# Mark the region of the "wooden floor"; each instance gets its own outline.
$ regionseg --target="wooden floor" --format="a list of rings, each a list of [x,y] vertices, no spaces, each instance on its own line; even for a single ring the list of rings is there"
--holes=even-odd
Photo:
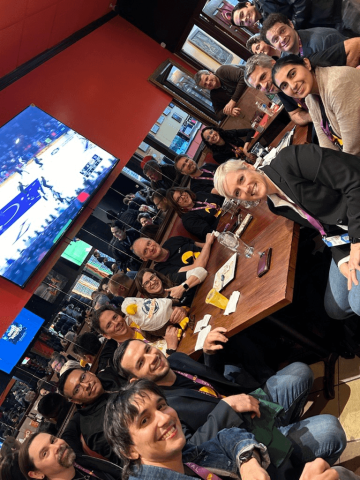
[[[335,391],[336,395],[334,399],[329,401],[325,397],[323,393],[323,386],[324,364],[321,362],[311,365],[315,377],[313,389],[305,409],[304,417],[320,414],[331,414],[338,417],[346,433],[347,439],[347,446],[337,463],[360,475],[360,358],[356,357],[351,360],[339,359],[336,365],[335,374]]]

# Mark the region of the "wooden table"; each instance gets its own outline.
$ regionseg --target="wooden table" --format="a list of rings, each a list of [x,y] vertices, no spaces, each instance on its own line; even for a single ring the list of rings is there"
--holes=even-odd
[[[207,266],[208,274],[207,278],[199,287],[194,299],[191,314],[195,315],[195,324],[206,314],[212,314],[210,324],[214,327],[222,326],[228,328],[230,337],[292,302],[296,259],[300,226],[287,219],[272,214],[265,203],[254,208],[242,209],[243,218],[248,212],[252,214],[254,218],[242,236],[242,240],[254,247],[254,256],[249,259],[239,256],[237,261],[235,278],[220,292],[229,298],[233,290],[237,290],[241,293],[236,311],[228,316],[223,316],[223,311],[216,307],[205,303],[205,297],[213,285],[215,272],[235,253],[221,245],[215,239]],[[194,357],[198,356],[201,352],[195,352],[195,347],[197,336],[189,327],[179,345],[178,350]],[[273,248],[270,271],[261,278],[257,277],[257,267],[260,256],[255,252],[261,252],[270,247]],[[223,231],[225,223],[235,223],[235,218],[230,222],[230,214],[226,214],[219,223],[218,230]]]

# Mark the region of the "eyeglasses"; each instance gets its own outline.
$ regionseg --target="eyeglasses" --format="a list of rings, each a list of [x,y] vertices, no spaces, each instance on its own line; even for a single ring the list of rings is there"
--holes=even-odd
[[[90,373],[89,372],[85,372],[81,374],[79,381],[80,383],[76,385],[73,391],[72,398],[78,397],[81,396],[84,390],[84,385],[82,384],[88,384],[91,380],[92,377]]]
[[[150,280],[148,280],[142,284],[143,289],[144,288],[147,288],[150,284],[152,282],[157,278],[157,275],[156,274],[152,274],[149,279]]]
[[[182,192],[184,193],[181,193],[179,197],[175,200],[174,198],[175,203],[179,204],[183,202],[182,201],[186,198],[187,192]]]
[[[213,135],[214,131],[213,129],[207,131],[208,133],[206,137],[205,135],[205,140],[209,142],[212,135]]]

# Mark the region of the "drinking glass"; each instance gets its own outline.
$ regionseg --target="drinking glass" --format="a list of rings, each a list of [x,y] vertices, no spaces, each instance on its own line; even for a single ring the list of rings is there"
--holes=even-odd
[[[224,296],[213,288],[212,288],[207,295],[206,300],[205,298],[205,303],[210,304],[221,309],[225,310],[229,300]]]

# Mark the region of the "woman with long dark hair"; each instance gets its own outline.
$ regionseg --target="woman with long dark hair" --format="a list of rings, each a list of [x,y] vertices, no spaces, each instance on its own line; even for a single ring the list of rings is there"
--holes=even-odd
[[[257,157],[247,151],[252,138],[256,131],[252,129],[239,129],[225,130],[219,127],[213,126],[211,127],[206,127],[202,130],[201,135],[203,141],[207,147],[211,150],[215,161],[220,164],[230,159],[239,158],[252,163]]]
[[[181,187],[173,187],[167,191],[167,198],[168,202],[178,214],[181,218],[184,228],[190,233],[196,236],[200,241],[204,242],[208,233],[212,233],[217,227],[221,213],[221,209],[224,199],[221,195],[202,192],[193,193],[190,189]]]

